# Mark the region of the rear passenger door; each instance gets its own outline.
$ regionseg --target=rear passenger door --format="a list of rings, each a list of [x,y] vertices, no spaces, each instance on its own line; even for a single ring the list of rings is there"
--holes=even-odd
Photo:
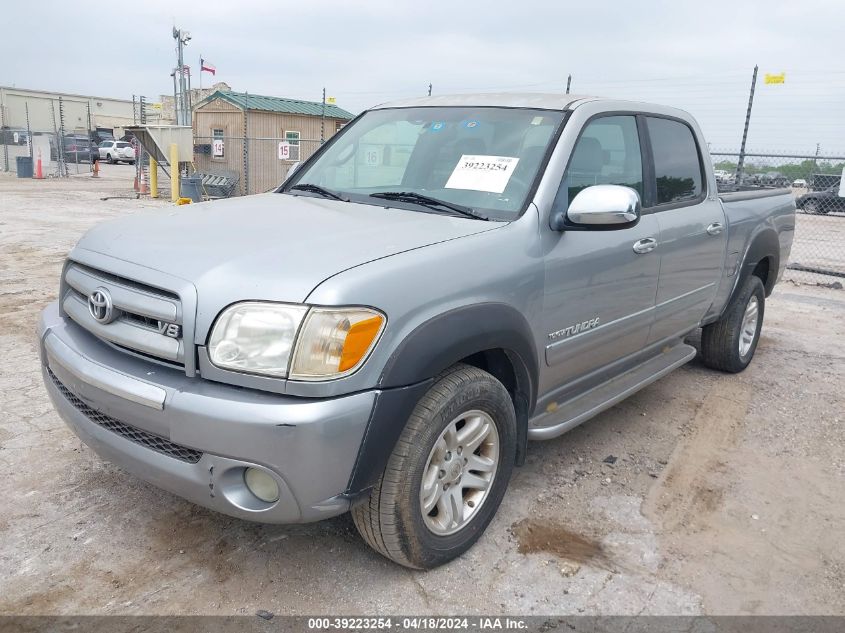
[[[655,215],[659,231],[657,251],[661,260],[654,318],[648,340],[649,344],[679,335],[696,328],[714,299],[724,264],[727,229],[724,211],[715,191],[710,191],[703,162],[705,157],[690,126],[679,119],[647,115],[645,119],[649,146],[651,174],[647,182],[646,198],[652,205],[646,212]]]

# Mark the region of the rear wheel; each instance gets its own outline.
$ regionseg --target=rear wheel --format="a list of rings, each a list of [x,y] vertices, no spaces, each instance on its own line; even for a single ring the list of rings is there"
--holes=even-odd
[[[115,162],[111,154],[109,153],[106,158],[107,158],[107,162],[110,164],[115,164]]]
[[[810,214],[814,214],[818,212],[818,206],[815,200],[807,200],[801,207],[804,212]]]
[[[492,519],[505,493],[515,459],[516,445],[516,420],[512,401],[504,386],[487,372],[467,365],[457,365],[442,375],[420,400],[411,415],[381,477],[368,498],[351,509],[354,523],[365,541],[379,553],[404,566],[421,569],[436,567],[462,554],[476,542]]]
[[[765,289],[759,277],[751,275],[746,281],[740,291],[720,320],[702,328],[701,346],[702,358],[705,365],[711,368],[731,373],[737,373],[745,369],[751,361],[758,343],[763,320],[765,303]]]

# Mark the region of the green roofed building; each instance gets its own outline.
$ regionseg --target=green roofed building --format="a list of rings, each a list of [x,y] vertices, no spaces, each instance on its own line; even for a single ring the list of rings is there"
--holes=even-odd
[[[293,164],[309,157],[318,147],[341,129],[355,115],[333,104],[293,99],[222,90],[217,90],[193,107],[194,149],[194,161],[198,172],[236,175],[239,179],[238,191],[243,194],[260,193],[273,188],[282,182]]]

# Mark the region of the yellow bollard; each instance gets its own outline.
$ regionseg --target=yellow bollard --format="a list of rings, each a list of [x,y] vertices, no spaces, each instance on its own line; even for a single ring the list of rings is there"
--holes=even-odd
[[[179,150],[178,146],[175,142],[170,145],[170,167],[171,189],[171,201],[176,203],[180,196],[180,189]]]
[[[158,183],[157,170],[158,166],[157,161],[150,155],[150,194],[151,198],[159,198]]]

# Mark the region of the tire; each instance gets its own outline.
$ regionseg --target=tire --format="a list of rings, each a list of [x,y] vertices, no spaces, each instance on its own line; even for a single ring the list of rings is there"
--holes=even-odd
[[[814,214],[818,212],[818,206],[815,200],[809,200],[804,202],[801,207],[804,212],[810,214]]]
[[[707,367],[730,373],[742,372],[751,362],[759,340],[765,309],[765,289],[760,278],[753,275],[746,280],[741,289],[720,320],[702,328],[701,345],[702,360]],[[755,317],[753,324],[749,320],[753,310]]]
[[[132,161],[128,161],[129,166],[130,165],[134,165],[135,163],[135,162],[133,159]]]
[[[515,459],[517,436],[516,419],[512,400],[503,385],[489,373],[475,367],[458,364],[442,374],[416,405],[389,459],[387,467],[368,497],[352,507],[352,519],[365,542],[382,555],[403,566],[419,569],[428,569],[444,564],[468,550],[483,533],[500,505],[509,481]],[[423,515],[423,475],[432,483],[428,500],[439,498],[427,515]],[[478,438],[486,429],[487,435],[470,453],[454,443]],[[448,522],[456,514],[450,500],[460,504],[461,516],[457,522]],[[480,479],[487,478],[486,490],[476,489],[474,485]],[[451,441],[442,436],[448,429],[458,430]],[[485,464],[484,469],[466,468],[468,463]],[[460,437],[463,429],[476,429],[468,432],[469,437]],[[499,442],[494,452],[493,441]]]
[[[115,164],[115,161],[110,153],[108,153],[106,159],[109,165],[110,164]]]

